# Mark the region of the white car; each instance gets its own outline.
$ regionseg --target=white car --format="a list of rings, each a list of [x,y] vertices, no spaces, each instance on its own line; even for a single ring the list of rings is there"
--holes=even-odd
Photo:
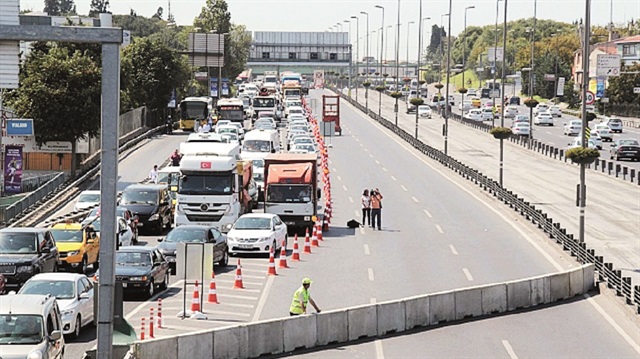
[[[549,110],[549,105],[540,103],[534,108],[533,112],[535,116],[536,115],[540,113],[545,112]]]
[[[481,110],[477,109],[472,109],[465,114],[464,118],[469,120],[476,121],[483,121],[482,112]]]
[[[553,117],[549,111],[545,111],[547,112],[542,112],[538,114],[538,115],[534,117],[534,124],[537,125],[543,125],[554,126],[554,122]]]
[[[550,106],[548,111],[549,111],[550,114],[555,117],[560,117],[562,116],[562,112],[559,106],[553,105],[554,106]]]
[[[74,211],[79,211],[84,210],[90,207],[98,205],[100,202],[100,190],[87,190],[81,192],[76,203],[74,207]]]
[[[219,127],[225,126],[230,124],[232,122],[229,120],[218,120],[214,126],[214,127],[213,131],[217,133],[218,126]]]
[[[17,294],[34,294],[45,295],[50,294],[56,298],[62,317],[62,332],[66,335],[70,334],[74,337],[79,336],[82,327],[94,322],[93,299],[94,292],[93,285],[84,274],[64,273],[45,273],[37,274],[28,280]]]
[[[429,118],[429,120],[432,116],[432,114],[431,107],[427,105],[420,105],[418,108],[418,116],[424,118]]]
[[[238,136],[240,140],[242,140],[245,132],[243,124],[238,122],[231,122],[229,125],[237,127],[239,131]]]
[[[232,133],[240,137],[240,129],[237,127],[233,125],[222,125],[224,126],[219,126],[216,130],[217,133],[221,135],[227,133]]]
[[[482,119],[483,121],[490,120],[491,120],[494,118],[493,111],[491,107],[484,107],[481,109],[481,113]]]
[[[505,108],[505,112],[504,114],[505,118],[515,118],[516,115],[518,115],[518,110],[516,106],[509,106]]]
[[[516,124],[515,122],[511,128],[513,134],[521,136],[529,136],[530,134],[530,127],[528,123],[524,122],[517,122]]]
[[[238,136],[236,134],[232,133],[223,133],[225,134],[221,134],[220,136],[223,142],[230,143],[240,144],[240,140]]]
[[[467,91],[466,95],[471,96],[476,96],[477,94],[477,93],[476,89],[472,88],[469,88]]]
[[[227,241],[230,254],[241,253],[258,253],[269,254],[273,248],[277,253],[281,248],[284,241],[285,247],[288,241],[287,232],[287,225],[282,221],[278,215],[267,213],[252,213],[250,214],[245,214],[238,218],[231,229],[227,234]]]
[[[304,115],[300,114],[290,114],[288,118],[287,118],[289,122],[300,120],[298,121],[307,121],[307,119]]]
[[[299,144],[293,144],[290,149],[290,152],[297,153],[318,153],[318,150],[315,145],[311,144],[303,144],[297,143]]]
[[[294,114],[298,114],[303,116],[305,115],[304,110],[301,106],[290,106],[285,109],[285,116],[287,117]]]
[[[301,144],[306,144],[315,145],[315,142],[313,138],[306,136],[295,136],[292,141],[292,145]]]
[[[577,148],[578,147],[582,147],[581,140],[581,136],[578,136],[580,137],[574,139],[570,144],[569,142],[567,149]],[[588,142],[588,148],[595,149],[597,149],[597,145],[596,144],[593,140],[589,139]]]
[[[563,131],[563,134],[569,136],[574,135],[578,135],[582,130],[582,121],[580,120],[572,120],[570,121],[565,123]]]
[[[600,123],[595,126],[595,128],[591,131],[592,135],[597,133],[602,140],[603,141],[613,142],[613,134],[608,125],[604,124],[605,123]]]
[[[608,118],[602,123],[604,123],[609,127],[612,132],[622,133],[623,131],[623,124],[621,120],[617,118]]]
[[[468,101],[464,100],[466,101],[460,103],[458,107],[460,111],[466,111],[471,109],[472,105],[471,101]]]

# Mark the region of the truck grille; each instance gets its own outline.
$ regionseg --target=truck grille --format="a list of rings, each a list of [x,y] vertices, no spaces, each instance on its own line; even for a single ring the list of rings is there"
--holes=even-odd
[[[14,275],[16,272],[16,266],[14,265],[0,265],[0,274]]]
[[[223,215],[211,214],[186,214],[187,219],[191,222],[219,222]]]

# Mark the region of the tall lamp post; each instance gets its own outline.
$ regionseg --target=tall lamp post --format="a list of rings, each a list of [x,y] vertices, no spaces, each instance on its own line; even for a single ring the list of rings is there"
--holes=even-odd
[[[349,20],[344,20],[344,22],[349,24],[348,34],[349,52],[349,61],[348,88],[348,94],[350,97],[350,93],[352,84],[351,80],[352,74],[352,65],[353,61],[351,41],[351,21]]]
[[[409,67],[409,49],[410,31],[410,26],[411,24],[415,24],[415,21],[409,21],[407,24],[407,42],[406,61],[406,65],[405,76],[407,75],[407,71]]]
[[[367,17],[366,26],[366,76],[365,81],[369,81],[370,72],[369,67],[369,60],[370,62],[369,53],[369,20],[368,13],[361,10],[361,14],[365,15]],[[368,114],[368,87],[366,87],[365,90],[365,99],[366,111]]]
[[[452,13],[452,0],[449,0],[449,12],[448,21],[447,44],[447,65],[446,80],[445,103],[445,123],[443,132],[444,138],[444,152],[446,156],[448,153],[448,117],[450,116],[449,95],[450,68],[451,52],[451,18],[450,14]]]
[[[418,97],[422,97],[421,94],[421,87],[420,83],[421,79],[421,58],[423,47],[423,38],[427,38],[423,36],[422,37],[423,32],[422,28],[424,28],[424,21],[432,19],[429,17],[425,17],[421,19],[421,25],[420,23],[421,31],[420,29],[419,48],[418,53],[417,72],[418,82],[419,88],[418,93]],[[422,11],[422,0],[420,0],[420,14]],[[426,84],[426,79],[425,82]]]
[[[441,17],[441,25],[439,30],[440,32],[440,40],[438,62],[439,60],[439,77],[438,82],[442,82],[442,77],[443,47],[442,34],[444,30],[443,22],[443,18],[449,16],[448,12],[447,14],[442,14]]]
[[[358,81],[359,73],[359,20],[358,16],[351,16],[351,18],[356,20],[356,58],[355,62],[356,68],[355,74],[356,74],[355,89],[356,99],[356,103],[358,100],[358,95],[359,79]]]
[[[591,28],[590,23],[590,14],[591,0],[586,0],[582,47],[582,69],[583,67],[581,88],[582,98],[582,128],[586,129],[588,125],[586,105],[587,89],[589,82],[589,49]],[[580,243],[584,243],[585,237],[585,218],[586,196],[586,164],[580,164],[579,205],[579,233],[578,240]],[[587,148],[586,130],[581,132],[581,142],[583,150]]]
[[[395,78],[396,92],[399,91],[399,54],[400,32],[400,25],[401,27],[400,18],[400,10],[401,0],[398,0],[397,11],[397,19],[396,48],[395,59],[396,63]],[[396,128],[398,125],[398,97],[395,97],[395,103],[394,107],[395,117],[395,122]]]
[[[462,87],[465,88],[466,86],[465,81],[466,59],[466,40],[467,18],[467,10],[471,9],[475,9],[475,6],[469,6],[465,8],[464,15],[464,21],[463,44],[463,53],[462,66],[463,64],[462,73]],[[462,107],[462,115],[464,118],[464,103],[466,91],[461,93],[462,97],[462,101],[461,105]]]
[[[507,28],[507,10],[508,0],[504,0],[504,12],[503,35],[503,59],[502,63],[501,86],[501,96],[500,101],[502,104],[502,96],[505,92],[505,84],[506,60],[504,56],[506,48]],[[499,184],[502,188],[503,184],[503,178],[504,156],[504,139],[500,138],[500,156],[499,179]],[[504,112],[506,106],[502,105],[500,119],[501,117],[501,127],[504,127]]]
[[[491,88],[490,96],[495,105],[495,98],[494,93],[496,84],[497,68],[497,58],[498,36],[498,29],[499,7],[499,2],[503,0],[496,0],[496,8],[495,27],[494,50],[493,55],[494,53],[492,68],[493,78],[493,82]],[[492,116],[492,127],[496,126],[495,125],[495,118],[496,117]],[[503,56],[504,58],[504,51]]]
[[[380,52],[380,56],[379,63],[380,63],[379,70],[380,77],[384,79],[383,72],[383,67],[382,63],[384,47],[384,17],[385,11],[384,7],[379,5],[375,5],[375,8],[381,9],[381,28],[379,33],[381,38]],[[379,101],[378,116],[381,117],[381,99],[382,91],[378,91],[379,93]],[[386,87],[386,81],[383,81],[381,85]]]
[[[419,100],[420,96],[420,61],[422,49],[422,26],[423,22],[422,15],[422,0],[419,0],[419,15],[418,20],[419,18],[418,31],[418,44],[416,69],[417,87],[416,92],[416,96]],[[417,105],[416,108],[415,133],[415,138],[418,139],[418,127],[419,113],[418,109],[420,105]]]

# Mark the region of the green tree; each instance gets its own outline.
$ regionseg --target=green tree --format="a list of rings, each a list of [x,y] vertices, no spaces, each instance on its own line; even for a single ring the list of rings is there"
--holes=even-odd
[[[44,0],[44,12],[51,16],[57,16],[71,14],[76,15],[76,7],[73,0]]]
[[[50,141],[70,141],[72,145],[72,176],[75,176],[76,160],[76,141],[87,136],[97,136],[100,126],[101,100],[101,70],[91,58],[78,51],[70,52],[66,47],[52,46],[45,53],[34,49],[21,66],[20,77],[21,86],[9,94],[9,104],[23,116],[34,119],[34,124],[36,139],[38,143]]]
[[[123,97],[127,102],[122,105],[126,108],[134,108],[145,105],[151,109],[156,110],[164,109],[169,101],[172,89],[184,87],[189,78],[189,69],[186,59],[160,41],[143,38],[135,41],[123,50],[122,61],[122,88],[125,93]]]
[[[225,0],[207,0],[205,5],[202,9],[200,14],[194,21],[194,27],[200,28],[203,32],[229,33],[231,29],[231,15],[228,10],[228,6]]]
[[[609,97],[612,104],[640,104],[640,94],[634,94],[633,91],[634,87],[640,87],[640,64],[636,63],[635,65],[624,67],[620,76],[613,77],[609,77],[609,85],[607,91],[607,96]]]
[[[98,14],[103,13],[109,13],[109,0],[91,0],[89,15],[91,17],[96,17]]]
[[[244,25],[240,25],[232,24],[230,35],[228,36],[229,42],[229,51],[225,57],[224,75],[229,77],[232,80],[240,74],[245,68],[249,55],[252,38]]]
[[[142,16],[138,16],[133,9],[129,15],[113,15],[113,25],[116,27],[121,27],[122,29],[131,31],[132,37],[147,37],[162,30],[165,24],[162,20],[146,18]]]

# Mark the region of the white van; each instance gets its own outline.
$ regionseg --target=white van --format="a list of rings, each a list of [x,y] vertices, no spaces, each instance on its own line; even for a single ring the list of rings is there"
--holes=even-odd
[[[244,138],[241,155],[242,158],[263,158],[270,153],[275,153],[280,151],[280,139],[278,130],[259,129],[255,129],[246,133]]]

